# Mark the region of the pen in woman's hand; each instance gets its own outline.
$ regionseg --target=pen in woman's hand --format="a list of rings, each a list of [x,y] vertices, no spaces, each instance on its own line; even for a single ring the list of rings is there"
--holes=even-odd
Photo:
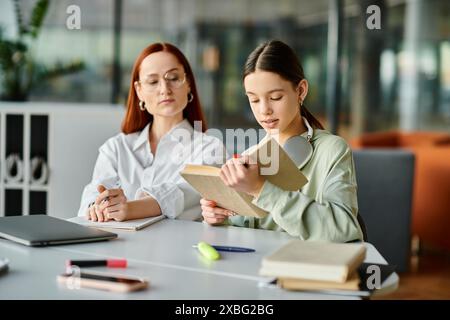
[[[107,189],[102,185],[101,186],[105,189],[101,192],[100,192],[100,188],[99,191],[100,193],[104,192],[104,191],[114,189],[120,189],[121,187],[120,183],[116,182],[118,183],[115,183],[114,187]],[[105,202],[109,201],[110,197],[111,196],[108,196],[104,198],[100,203],[100,205],[105,203]]]

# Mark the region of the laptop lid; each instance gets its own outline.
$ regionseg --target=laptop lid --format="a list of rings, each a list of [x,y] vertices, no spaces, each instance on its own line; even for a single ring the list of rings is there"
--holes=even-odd
[[[113,239],[117,237],[117,234],[83,226],[61,219],[45,215],[30,215],[28,216],[16,216],[0,217],[0,237],[29,246],[41,246],[89,242]]]

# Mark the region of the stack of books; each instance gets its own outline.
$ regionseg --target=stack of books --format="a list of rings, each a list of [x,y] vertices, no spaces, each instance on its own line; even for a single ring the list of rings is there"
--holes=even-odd
[[[180,174],[184,179],[206,199],[215,201],[218,206],[232,211],[240,215],[261,218],[267,216],[268,212],[258,207],[252,203],[253,197],[247,194],[226,186],[220,177],[220,168],[210,166],[187,164]],[[296,191],[301,189],[308,181],[289,156],[273,137],[268,136],[259,143],[243,153],[251,159],[252,163],[258,163],[260,168],[260,174],[264,175],[267,180],[284,190],[289,191]]]
[[[331,291],[335,293],[339,291],[350,292],[359,292],[361,279],[359,274],[358,269],[362,264],[366,255],[366,248],[364,244],[360,243],[352,243],[350,244],[293,240],[288,243],[273,253],[263,258],[260,274],[264,276],[276,277],[278,285],[282,288],[289,290],[310,291]]]

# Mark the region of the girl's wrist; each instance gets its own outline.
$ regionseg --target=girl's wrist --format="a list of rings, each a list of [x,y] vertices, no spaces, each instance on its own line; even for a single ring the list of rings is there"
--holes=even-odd
[[[258,179],[256,184],[255,189],[253,189],[250,193],[254,198],[258,198],[259,195],[264,185],[265,181],[265,179],[260,177],[260,179]]]

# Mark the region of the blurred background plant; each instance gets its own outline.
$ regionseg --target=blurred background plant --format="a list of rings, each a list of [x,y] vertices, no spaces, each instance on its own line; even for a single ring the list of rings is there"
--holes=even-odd
[[[84,62],[80,60],[73,60],[69,62],[58,62],[51,66],[47,66],[34,60],[32,48],[38,37],[49,6],[49,0],[37,0],[33,8],[28,24],[24,22],[19,0],[13,0],[16,19],[17,31],[15,39],[6,39],[4,35],[4,28],[0,25],[0,100],[15,101],[26,101],[33,87],[45,80],[80,71],[85,68]]]

